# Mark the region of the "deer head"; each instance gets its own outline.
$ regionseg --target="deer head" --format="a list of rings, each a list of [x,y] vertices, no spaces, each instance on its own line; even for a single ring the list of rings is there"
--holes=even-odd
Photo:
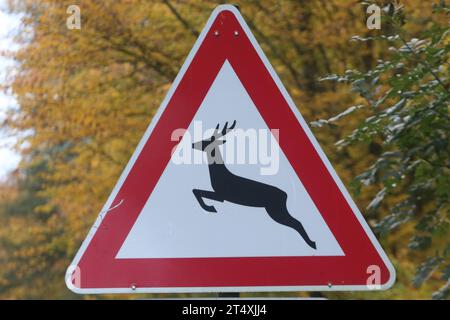
[[[222,130],[219,131],[219,127],[220,125],[218,123],[213,134],[209,139],[206,139],[192,144],[192,148],[202,151],[210,152],[213,157],[215,156],[215,150],[219,145],[223,144],[227,141],[225,140],[220,138],[224,137],[227,133],[234,129],[236,124],[236,120],[235,119],[233,123],[229,128],[228,126],[228,122],[225,123],[225,125]]]

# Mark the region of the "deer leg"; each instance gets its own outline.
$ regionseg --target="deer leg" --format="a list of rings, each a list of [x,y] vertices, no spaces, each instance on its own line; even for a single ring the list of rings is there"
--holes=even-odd
[[[284,201],[277,206],[275,205],[270,205],[265,208],[271,218],[278,223],[292,228],[298,232],[303,239],[311,248],[316,249],[316,243],[310,239],[308,235],[301,222],[291,216],[287,209],[286,202]]]
[[[212,212],[217,212],[214,206],[209,206],[204,202],[203,198],[209,199],[222,202],[225,200],[221,198],[214,192],[204,190],[194,189],[193,188],[193,192],[196,198],[200,205],[205,211]]]

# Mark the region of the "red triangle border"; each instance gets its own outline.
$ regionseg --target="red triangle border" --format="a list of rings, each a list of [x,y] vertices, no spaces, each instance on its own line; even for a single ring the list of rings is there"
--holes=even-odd
[[[385,289],[391,286],[395,278],[395,271],[304,122],[286,91],[251,34],[237,9],[224,4],[215,10],[163,103],[116,187],[104,210],[121,204],[98,220],[73,262],[66,278],[69,289],[79,293],[134,292],[227,291],[329,290],[364,290],[370,274],[367,268],[372,265],[378,266],[380,271],[380,288]],[[270,129],[282,129],[279,144],[344,252],[345,256],[313,257],[166,258],[154,259],[114,259],[169,161],[172,149],[177,144],[169,138],[175,128],[187,128],[226,59],[228,60]],[[79,281],[74,281],[73,269],[79,270]]]

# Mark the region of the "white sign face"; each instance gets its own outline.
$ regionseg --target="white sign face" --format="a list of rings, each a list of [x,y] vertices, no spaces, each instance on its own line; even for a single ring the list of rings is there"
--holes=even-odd
[[[219,147],[224,156],[225,164],[231,172],[237,175],[278,187],[288,193],[287,206],[292,216],[303,223],[310,236],[317,244],[317,250],[313,249],[304,242],[296,230],[275,222],[263,208],[244,206],[225,201],[204,200],[209,205],[216,207],[217,213],[207,212],[202,209],[193,194],[192,189],[212,190],[207,163],[193,163],[194,152],[202,153],[196,150],[187,156],[184,164],[176,164],[177,159],[170,161],[125,241],[116,258],[238,257],[273,256],[334,256],[343,255],[342,250],[287,159],[274,138],[264,139],[273,143],[277,146],[268,148],[259,143],[263,153],[273,153],[265,167],[270,174],[261,175],[261,158],[254,164],[249,164],[250,157],[248,153],[244,164],[238,164],[236,144],[229,144],[230,140],[240,141],[230,133],[226,137],[227,143]],[[236,120],[236,127],[247,131],[247,137],[254,132],[259,133],[272,134],[229,63],[225,62],[191,123],[188,128],[189,134],[185,135],[173,155],[182,158],[184,150],[189,151],[194,135],[194,124],[207,128],[215,128],[219,118],[221,125]],[[228,146],[233,146],[233,153],[226,153]],[[281,135],[278,139],[290,139]]]
[[[164,100],[66,274],[66,284],[73,291],[79,293],[206,292],[348,290],[388,289],[395,281],[395,271],[373,234],[325,155],[236,8],[228,5],[218,6],[211,16]]]

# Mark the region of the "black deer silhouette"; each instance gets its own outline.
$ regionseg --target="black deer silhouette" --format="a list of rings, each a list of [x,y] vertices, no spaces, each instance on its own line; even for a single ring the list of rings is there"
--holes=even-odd
[[[222,202],[227,201],[237,204],[252,207],[263,207],[274,221],[278,223],[292,228],[297,231],[307,244],[316,250],[316,243],[310,239],[303,226],[300,222],[290,215],[287,208],[287,194],[282,190],[274,186],[266,184],[235,175],[226,168],[221,154],[219,149],[219,145],[223,144],[227,141],[221,138],[235,128],[236,122],[235,120],[232,125],[228,129],[228,121],[220,132],[218,123],[212,136],[208,139],[191,144],[193,148],[202,151],[206,152],[208,161],[211,184],[213,191],[193,189],[194,194],[201,207],[208,212],[217,212],[214,206],[205,205],[203,198]]]

